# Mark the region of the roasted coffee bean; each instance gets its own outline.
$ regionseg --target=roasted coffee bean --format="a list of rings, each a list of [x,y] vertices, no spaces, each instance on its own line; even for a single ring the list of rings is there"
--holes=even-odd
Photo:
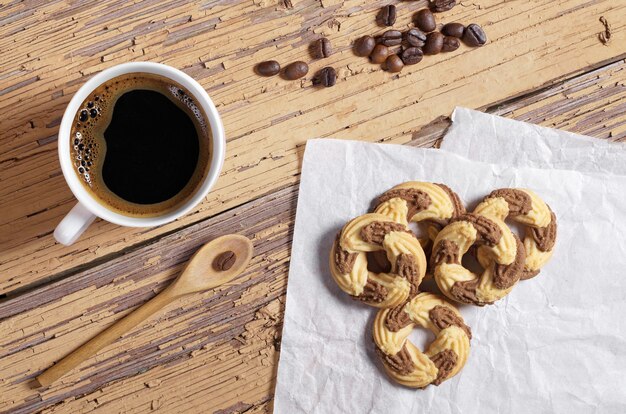
[[[458,49],[460,45],[460,42],[458,38],[450,36],[445,36],[443,40],[443,43],[441,51],[444,52],[450,52]]]
[[[414,21],[415,25],[420,29],[425,32],[433,32],[436,28],[436,21],[434,16],[432,12],[428,9],[422,9],[415,14]]]
[[[379,39],[379,43],[388,46],[396,46],[402,44],[402,33],[397,30],[387,30]]]
[[[371,36],[364,36],[357,40],[354,46],[354,51],[357,56],[367,57],[371,54],[373,50],[376,45],[376,40]]]
[[[331,87],[335,85],[336,81],[336,72],[334,68],[330,67],[325,67],[319,71],[313,79],[313,85],[317,86],[321,85],[325,87]]]
[[[465,28],[464,24],[458,23],[448,23],[442,27],[441,32],[443,34],[446,36],[452,36],[458,38],[462,38]]]
[[[236,260],[236,254],[232,251],[227,251],[218,255],[213,261],[212,266],[216,271],[226,271],[230,269],[234,264]]]
[[[418,29],[413,28],[407,31],[404,36],[406,42],[410,45],[414,47],[420,47],[424,46],[427,36],[425,33]]]
[[[438,12],[442,12],[450,10],[456,5],[456,0],[430,0],[430,6],[433,11]]]
[[[396,21],[396,5],[388,5],[383,7],[380,12],[378,18],[381,25],[388,26],[393,26]]]
[[[377,63],[379,64],[385,62],[389,54],[389,51],[387,47],[382,44],[377,44],[370,55],[370,59],[372,63]]]
[[[389,72],[395,73],[399,72],[403,69],[404,65],[403,61],[402,60],[398,55],[394,54],[391,55],[386,58],[386,67]]]
[[[487,39],[486,35],[483,29],[477,24],[470,24],[465,30],[462,39],[465,44],[469,46],[474,47],[482,46],[486,43]]]
[[[280,64],[276,61],[273,60],[269,61],[265,61],[258,64],[256,68],[257,73],[262,76],[274,76],[280,72]]]
[[[290,64],[285,67],[283,75],[285,79],[290,80],[295,80],[301,78],[307,74],[309,69],[308,65],[304,62],[300,61],[297,61]]]
[[[425,55],[434,55],[440,53],[442,49],[444,37],[441,33],[437,32],[433,32],[428,34],[426,42],[422,49]]]
[[[329,39],[325,38],[320,38],[313,43],[312,48],[313,56],[316,58],[325,58],[332,55],[332,47]]]
[[[423,52],[420,48],[416,47],[411,47],[404,50],[401,55],[402,60],[405,65],[413,65],[418,63],[422,60],[423,56]]]

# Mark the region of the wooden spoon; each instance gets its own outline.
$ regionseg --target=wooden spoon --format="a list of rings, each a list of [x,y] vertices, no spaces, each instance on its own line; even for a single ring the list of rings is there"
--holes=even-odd
[[[193,256],[182,273],[164,290],[152,299],[103,331],[49,368],[36,378],[37,386],[48,386],[71,370],[106,346],[112,343],[134,327],[176,299],[189,294],[204,291],[221,285],[231,280],[243,272],[251,259],[253,252],[253,246],[249,239],[240,235],[226,235],[215,239],[201,247]],[[234,253],[234,260],[230,253]]]

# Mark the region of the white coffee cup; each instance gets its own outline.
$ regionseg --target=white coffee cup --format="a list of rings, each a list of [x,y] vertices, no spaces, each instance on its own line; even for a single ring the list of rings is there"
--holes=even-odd
[[[218,111],[206,92],[199,83],[182,71],[166,65],[149,62],[133,62],[118,65],[105,70],[90,79],[74,95],[65,111],[60,127],[58,138],[59,158],[63,174],[67,183],[78,202],[56,227],[54,237],[60,244],[69,245],[76,241],[91,223],[98,217],[121,226],[138,227],[148,227],[161,225],[172,221],[186,214],[204,199],[217,180],[221,171],[225,155],[225,136],[223,126]],[[202,110],[211,128],[212,150],[209,171],[192,196],[175,210],[153,217],[131,217],[119,213],[99,202],[86,191],[75,171],[70,155],[71,132],[73,120],[83,101],[99,86],[111,79],[129,73],[144,73],[155,74],[172,80],[187,89],[196,99],[198,107]]]

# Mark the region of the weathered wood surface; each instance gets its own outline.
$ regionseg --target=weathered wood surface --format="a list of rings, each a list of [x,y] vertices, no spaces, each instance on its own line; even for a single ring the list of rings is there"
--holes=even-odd
[[[186,412],[256,413],[270,410],[275,379],[287,279],[287,273],[298,186],[291,186],[189,227],[99,264],[0,303],[0,412],[22,413],[41,409],[49,413],[80,413],[98,410],[105,413]],[[252,237],[258,253],[249,271],[230,285],[211,293],[195,295],[171,307],[158,317],[144,324],[71,373],[61,382],[42,392],[30,388],[29,383],[38,373],[78,344],[147,300],[171,281],[194,250],[208,240],[225,232],[240,232]],[[616,63],[486,110],[509,117],[615,140],[626,140],[626,61]],[[431,146],[441,137],[449,123],[442,118],[415,133],[410,145]]]
[[[482,108],[623,58],[626,53],[626,2],[610,0],[503,1],[499,0],[464,1],[451,11],[440,15],[441,22],[478,22],[486,28],[491,43],[475,51],[464,47],[454,53],[431,57],[395,76],[352,55],[351,42],[362,35],[383,32],[373,22],[379,3],[353,0],[220,0],[199,2],[150,0],[131,2],[119,0],[92,2],[55,1],[3,2],[0,9],[0,294],[9,294],[102,263],[119,254],[277,190],[296,184],[304,140],[320,136],[406,143],[433,119],[448,114],[455,105]],[[131,60],[151,60],[176,66],[194,77],[207,89],[221,111],[229,142],[224,170],[216,188],[196,210],[179,221],[155,229],[129,229],[97,221],[72,248],[56,245],[50,233],[75,202],[61,175],[56,156],[56,134],[63,110],[74,92],[89,76],[107,67]],[[337,52],[327,60],[311,62],[311,72],[303,82],[287,82],[278,78],[262,79],[253,74],[253,64],[272,57],[284,64],[301,58],[308,61],[307,44],[324,33],[331,39]],[[340,78],[336,87],[321,91],[311,87],[310,78],[317,69],[330,64],[339,70]],[[426,4],[424,0],[398,3],[398,28],[406,28],[413,12]],[[596,35],[604,29],[598,18],[605,16],[613,28],[611,43],[603,47]],[[613,133],[623,133],[623,123]]]

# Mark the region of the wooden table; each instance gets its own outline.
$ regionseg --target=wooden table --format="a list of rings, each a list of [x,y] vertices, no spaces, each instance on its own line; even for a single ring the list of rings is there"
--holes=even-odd
[[[494,0],[460,1],[460,6],[438,16],[440,21],[478,22],[484,26],[490,39],[489,45],[428,58],[394,76],[353,55],[350,43],[359,36],[383,31],[373,23],[380,3],[352,0],[304,0],[122,1],[74,2],[36,1],[0,3],[0,295],[0,412],[74,412],[137,413],[158,410],[169,413],[253,413],[271,410],[278,357],[300,165],[307,138],[331,137],[432,147],[444,134],[453,106],[461,105],[520,120],[613,140],[626,139],[626,2],[610,0]],[[129,229],[97,220],[77,243],[67,248],[54,242],[51,231],[76,202],[61,174],[57,158],[57,133],[62,114],[73,93],[94,73],[118,63],[144,60],[162,62],[184,70],[206,88],[222,114],[228,142],[225,166],[216,187],[199,207],[179,221],[157,228]],[[31,379],[70,350],[153,296],[173,279],[194,250],[219,234],[242,232],[254,241],[257,253],[248,272],[226,287],[182,300],[93,357],[48,389],[33,389]],[[311,73],[302,82],[258,77],[252,71],[257,62],[272,58],[284,64],[301,59],[311,62]],[[327,64],[338,69],[339,79],[335,88],[316,89],[311,86],[311,74]],[[328,59],[312,60],[306,51],[310,42],[324,34],[333,42],[335,53]],[[426,1],[391,2],[398,4],[398,27],[408,28],[411,14],[425,5]],[[604,46],[597,35],[605,30],[599,17],[604,16],[612,27],[611,41]]]

